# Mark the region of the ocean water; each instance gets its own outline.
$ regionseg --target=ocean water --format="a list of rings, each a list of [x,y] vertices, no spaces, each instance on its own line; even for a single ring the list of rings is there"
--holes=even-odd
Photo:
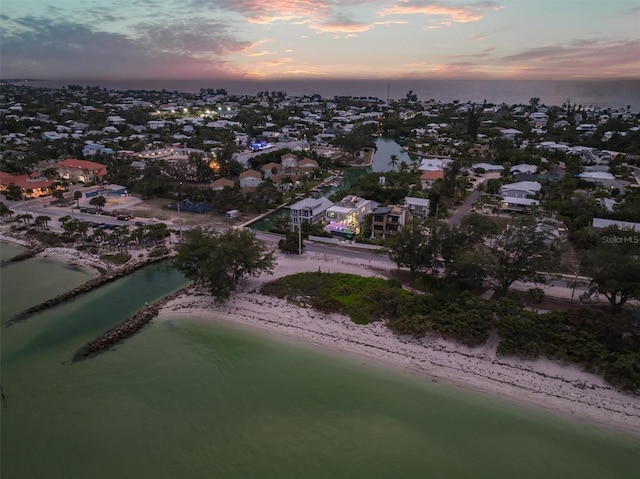
[[[265,81],[231,80],[175,80],[109,81],[55,80],[26,82],[22,84],[54,88],[70,84],[98,86],[109,89],[120,90],[137,89],[162,90],[197,93],[203,88],[223,88],[234,94],[254,95],[259,91],[284,91],[288,94],[298,96],[318,94],[326,98],[337,96],[349,96],[400,99],[410,91],[417,94],[419,100],[434,100],[446,102],[457,100],[464,102],[471,101],[481,103],[485,100],[490,103],[527,104],[531,98],[538,97],[544,105],[561,105],[569,99],[572,104],[610,108],[625,108],[629,106],[634,113],[640,111],[640,80],[451,80],[415,79],[410,80],[299,80]]]
[[[38,478],[391,478],[634,478],[640,466],[640,438],[568,420],[353,359],[232,326],[193,319],[159,319],[113,351],[93,359],[71,365],[68,361],[78,348],[149,302],[185,284],[184,277],[166,265],[156,265],[11,327],[2,328],[2,386],[6,400],[2,407],[2,478]],[[46,264],[48,274],[66,281],[20,288],[2,280],[0,292],[3,323],[27,304],[56,294],[72,283],[87,279],[84,271],[69,272],[63,264]],[[30,260],[0,270],[1,278],[31,276],[33,268],[41,268]]]

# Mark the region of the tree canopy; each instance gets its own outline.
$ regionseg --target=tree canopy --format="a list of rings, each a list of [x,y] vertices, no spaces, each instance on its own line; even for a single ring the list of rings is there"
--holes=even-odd
[[[602,294],[606,297],[614,311],[620,312],[625,303],[631,299],[640,299],[640,234],[630,231],[622,231],[615,228],[606,229],[600,239],[600,244],[585,254],[584,260],[585,268],[592,278],[588,289],[584,296],[586,298]]]
[[[198,227],[185,232],[183,240],[178,247],[174,265],[188,278],[208,287],[216,302],[221,303],[228,299],[241,279],[246,276],[258,276],[261,272],[272,273],[275,261],[272,251],[268,251],[265,243],[257,239],[253,231],[244,229],[230,229],[223,233],[219,233],[211,229],[205,229]]]

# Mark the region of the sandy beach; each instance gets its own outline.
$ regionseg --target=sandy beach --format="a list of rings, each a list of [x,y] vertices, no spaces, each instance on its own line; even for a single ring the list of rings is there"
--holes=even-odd
[[[299,256],[278,254],[274,274],[242,279],[238,289],[225,304],[216,305],[207,292],[192,288],[189,292],[169,301],[155,321],[177,318],[197,318],[201,320],[222,321],[241,327],[253,328],[297,342],[327,349],[414,373],[427,379],[440,381],[525,405],[530,405],[557,414],[636,434],[640,433],[640,397],[628,395],[614,389],[600,377],[586,372],[576,365],[564,365],[548,360],[532,361],[496,356],[498,337],[492,337],[483,347],[471,348],[438,338],[425,338],[418,340],[412,337],[395,335],[381,322],[358,326],[345,316],[337,314],[327,314],[258,293],[262,284],[282,276],[308,271],[316,271],[384,277],[389,268],[389,263],[370,261],[366,263],[334,257],[326,257],[310,254]],[[80,252],[72,248],[48,248],[39,254],[93,268],[110,269],[108,265],[95,256]],[[3,233],[0,240],[26,246],[25,241]]]
[[[227,303],[216,306],[207,293],[196,289],[169,302],[162,310],[158,320],[170,318],[196,318],[213,321],[223,321],[276,334],[293,340],[357,356],[374,362],[402,368],[431,380],[438,380],[526,405],[534,405],[547,411],[614,428],[636,433],[640,433],[640,398],[622,393],[607,385],[602,378],[588,373],[573,365],[563,365],[547,360],[530,361],[496,356],[497,338],[491,338],[484,347],[470,348],[437,338],[414,339],[395,335],[381,323],[358,325],[340,314],[325,314],[309,308],[300,307],[279,299],[259,294],[259,288],[266,281],[303,271],[314,271],[352,273],[367,276],[382,276],[381,271],[364,265],[346,264],[339,261],[328,261],[311,257],[292,257],[280,255],[274,274],[244,279],[240,287]]]

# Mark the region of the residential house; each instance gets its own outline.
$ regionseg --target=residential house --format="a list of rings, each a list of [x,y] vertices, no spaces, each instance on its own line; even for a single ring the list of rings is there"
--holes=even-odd
[[[263,175],[265,179],[271,179],[275,176],[281,174],[283,169],[281,164],[273,162],[270,162],[263,165],[262,169]]]
[[[421,171],[428,171],[443,170],[448,167],[448,165],[454,160],[448,159],[423,159],[418,169]]]
[[[288,153],[281,156],[281,162],[282,166],[284,169],[293,168],[298,166],[298,160],[296,155],[292,153]]]
[[[427,218],[430,212],[430,202],[428,199],[412,197],[405,197],[404,201],[407,206],[412,218],[419,219],[423,220]]]
[[[224,189],[225,188],[233,188],[235,184],[232,180],[225,178],[221,178],[214,181],[210,184],[210,188],[215,191],[219,191]]]
[[[112,149],[108,148],[103,145],[95,143],[87,143],[83,148],[82,152],[84,156],[92,156],[97,153],[106,154],[113,154],[116,152]]]
[[[320,167],[316,160],[309,158],[305,157],[298,162],[298,167],[303,171],[308,172],[306,173],[311,173]]]
[[[444,170],[433,170],[431,171],[426,171],[422,174],[420,176],[421,185],[422,189],[427,189],[431,187],[433,183],[440,179],[444,179]]]
[[[371,214],[371,235],[375,238],[384,238],[393,235],[402,229],[410,217],[407,205],[390,205],[388,206],[379,206],[374,209]]]
[[[515,165],[510,168],[510,173],[515,175],[516,174],[534,174],[536,173],[538,168],[536,165],[522,164],[517,164],[519,165]]]
[[[501,196],[504,198],[531,198],[538,194],[542,187],[541,183],[534,181],[521,181],[504,185],[500,188]]]
[[[19,187],[24,198],[33,198],[50,195],[51,187],[54,182],[42,176],[40,172],[33,172],[27,175],[13,175],[4,172],[0,172],[0,192],[8,192],[12,184]]]
[[[367,215],[379,204],[374,201],[361,198],[354,195],[347,195],[338,203],[328,208],[325,217],[329,223],[325,230],[334,235],[350,237],[359,233],[361,221]]]
[[[525,211],[531,207],[539,205],[539,201],[535,199],[531,198],[523,197],[504,197],[500,205],[501,209],[506,212],[520,212]]]
[[[289,206],[290,212],[290,220],[291,224],[314,224],[324,219],[326,212],[326,210],[335,204],[323,196],[318,198],[306,198]]]
[[[254,188],[258,186],[262,183],[262,176],[260,172],[251,169],[243,171],[239,176],[240,184],[241,189],[247,189]]]
[[[517,136],[522,135],[522,131],[516,129],[510,128],[505,128],[507,129],[502,129],[500,132],[503,138],[514,140]]]
[[[90,161],[75,159],[66,159],[56,163],[55,167],[60,177],[75,182],[99,182],[107,173],[106,165]]]
[[[472,169],[475,171],[476,170],[483,170],[486,172],[500,172],[504,170],[504,166],[500,165],[485,163],[476,163],[472,165]]]

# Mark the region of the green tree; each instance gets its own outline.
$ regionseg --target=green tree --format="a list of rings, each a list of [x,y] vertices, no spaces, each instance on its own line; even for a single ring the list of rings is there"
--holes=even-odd
[[[488,274],[505,294],[514,282],[520,280],[543,282],[545,277],[540,274],[552,262],[555,251],[548,235],[540,228],[536,219],[531,216],[523,216],[508,226],[500,233],[489,237],[485,250],[490,262]]]
[[[101,196],[97,196],[90,199],[89,204],[98,208],[99,211],[103,210],[102,209],[106,204],[106,199],[105,197],[100,195]]]
[[[178,247],[176,257],[174,261],[177,268],[189,278],[208,287],[214,299],[218,303],[224,302],[236,288],[239,281],[246,276],[257,276],[262,272],[271,273],[275,264],[275,260],[272,251],[268,251],[265,243],[257,239],[253,231],[245,229],[232,229],[222,233],[209,229],[203,229],[198,227],[190,230],[185,233],[183,240]]]
[[[390,166],[394,169],[395,169],[398,164],[399,160],[398,156],[394,154],[393,153],[390,157],[390,160],[388,164]]]
[[[616,228],[609,228],[602,233],[600,244],[586,255],[583,262],[585,269],[592,278],[588,289],[583,297],[588,298],[602,294],[606,297],[615,312],[620,312],[628,300],[635,299],[640,300],[640,234],[630,231],[623,231]]]
[[[16,200],[20,200],[23,199],[22,193],[22,189],[18,186],[14,184],[10,184],[9,186],[8,184],[7,197],[10,199]]]
[[[278,247],[282,252],[286,252],[298,254],[301,254],[304,249],[304,243],[301,239],[297,230],[293,231],[288,231],[284,238],[278,242]],[[301,245],[302,251],[300,248]]]
[[[448,229],[447,225],[434,220],[423,222],[412,219],[404,228],[389,239],[388,244],[389,256],[399,267],[404,266],[409,268],[412,274],[419,273],[437,273],[441,263],[441,254],[442,240]]]
[[[77,208],[78,206],[79,208],[79,201],[82,197],[83,196],[81,191],[75,191],[73,197],[76,201]]]
[[[0,202],[0,216],[5,222],[10,220],[14,214],[15,213],[2,202]]]
[[[44,215],[40,215],[35,218],[34,221],[35,226],[44,228],[49,229],[48,224],[48,223],[51,219],[51,217]]]

